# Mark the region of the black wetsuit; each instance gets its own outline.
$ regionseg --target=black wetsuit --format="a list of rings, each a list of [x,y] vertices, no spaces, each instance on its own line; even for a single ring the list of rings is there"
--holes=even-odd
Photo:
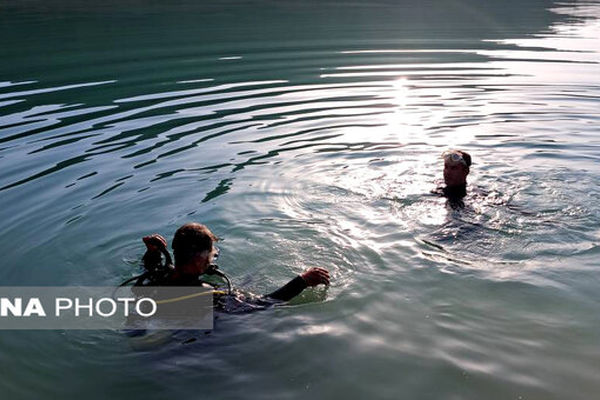
[[[304,279],[299,275],[282,287],[272,292],[260,297],[281,301],[288,301],[300,294],[303,290],[307,288],[307,285]],[[155,286],[161,285],[168,286],[199,286],[204,284],[208,284],[214,287],[215,286],[196,277],[193,277],[188,279],[184,278],[175,280],[171,279],[167,276],[162,282],[154,282]]]
[[[268,294],[260,296],[236,289],[226,292],[219,286],[203,280],[198,276],[181,276],[174,278],[174,269],[163,266],[161,261],[146,252],[142,260],[146,269],[154,272],[143,275],[135,281],[134,286],[179,286],[183,287],[204,286],[209,286],[215,289],[214,296],[214,303],[216,310],[231,313],[247,312],[265,308],[274,304],[288,301],[300,294],[307,286],[306,282],[301,276],[297,276],[282,287]]]
[[[465,204],[463,200],[467,193],[466,185],[460,185],[458,186],[451,186],[439,187],[432,191],[432,193],[441,196],[446,197],[451,208],[456,209],[461,209],[465,207]]]
[[[451,201],[461,201],[466,195],[467,194],[466,185],[460,185],[458,186],[447,186],[442,188],[442,192],[443,196],[447,198]]]

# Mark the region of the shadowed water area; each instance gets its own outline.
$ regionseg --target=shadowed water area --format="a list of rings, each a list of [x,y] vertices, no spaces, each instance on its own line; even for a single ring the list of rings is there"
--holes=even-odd
[[[75,398],[98,399],[301,399],[593,399],[600,390],[600,281],[597,261],[600,254],[600,68],[600,3],[595,1],[254,1],[106,1],[96,3],[72,1],[19,1],[0,5],[0,185],[1,255],[0,282],[5,286],[114,285],[140,272],[141,236],[158,231],[170,240],[177,227],[190,220],[205,223],[221,238],[219,263],[236,285],[261,294],[275,289],[308,266],[328,267],[332,275],[332,287],[309,289],[289,305],[247,315],[219,316],[212,334],[186,332],[139,346],[116,331],[0,331],[0,389],[3,399]],[[472,192],[458,210],[430,192],[442,181],[442,150],[462,148],[474,157],[469,181]]]

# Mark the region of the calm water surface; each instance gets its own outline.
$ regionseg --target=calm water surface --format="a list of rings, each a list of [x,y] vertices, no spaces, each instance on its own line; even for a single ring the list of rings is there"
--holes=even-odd
[[[308,266],[325,266],[333,274],[333,286],[307,291],[290,305],[251,315],[220,317],[211,335],[187,334],[138,346],[114,332],[0,332],[1,393],[4,399],[74,398],[99,399],[290,399],[294,398],[403,399],[595,399],[600,391],[600,281],[597,261],[600,254],[600,3],[593,1],[295,1],[105,1],[100,3],[34,0],[4,3],[0,8],[0,111],[1,281],[3,285],[113,285],[139,272],[143,235],[157,231],[169,238],[181,223],[200,220],[222,237],[220,263],[238,285],[259,293],[274,289]],[[465,209],[454,210],[429,192],[441,182],[441,152],[450,147],[467,150],[474,156],[470,184],[480,192],[467,198]]]

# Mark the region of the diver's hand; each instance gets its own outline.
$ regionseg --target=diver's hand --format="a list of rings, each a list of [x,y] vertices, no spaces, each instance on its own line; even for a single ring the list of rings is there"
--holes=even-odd
[[[160,251],[162,252],[166,251],[167,247],[167,243],[165,239],[159,234],[154,234],[147,236],[143,237],[142,239],[148,250],[152,252]]]
[[[328,285],[330,284],[330,278],[329,273],[326,269],[318,267],[310,268],[301,274],[301,276],[309,287],[315,286],[319,284],[323,284]]]

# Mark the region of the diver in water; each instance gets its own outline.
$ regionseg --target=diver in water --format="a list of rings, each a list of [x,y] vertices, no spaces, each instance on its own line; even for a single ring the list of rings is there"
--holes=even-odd
[[[453,208],[460,208],[464,207],[463,199],[467,193],[467,177],[470,171],[471,161],[471,156],[466,152],[458,150],[449,150],[442,154],[444,161],[444,169],[443,173],[445,186],[437,188],[434,193],[446,197]]]
[[[218,254],[218,249],[213,245],[218,239],[206,226],[198,223],[189,223],[180,227],[175,233],[172,244],[175,261],[174,265],[167,249],[167,242],[161,235],[155,234],[143,238],[147,250],[142,259],[146,272],[123,283],[123,285],[135,280],[134,286],[204,286],[208,284],[203,278],[208,275],[217,275],[223,278],[227,283],[229,290],[226,295],[221,291],[215,291],[215,304],[218,310],[229,312],[237,312],[263,308],[274,303],[290,300],[299,294],[306,288],[322,284],[329,285],[330,279],[328,270],[321,268],[310,268],[277,290],[264,296],[255,296],[236,290],[232,291],[230,279],[212,262]]]

